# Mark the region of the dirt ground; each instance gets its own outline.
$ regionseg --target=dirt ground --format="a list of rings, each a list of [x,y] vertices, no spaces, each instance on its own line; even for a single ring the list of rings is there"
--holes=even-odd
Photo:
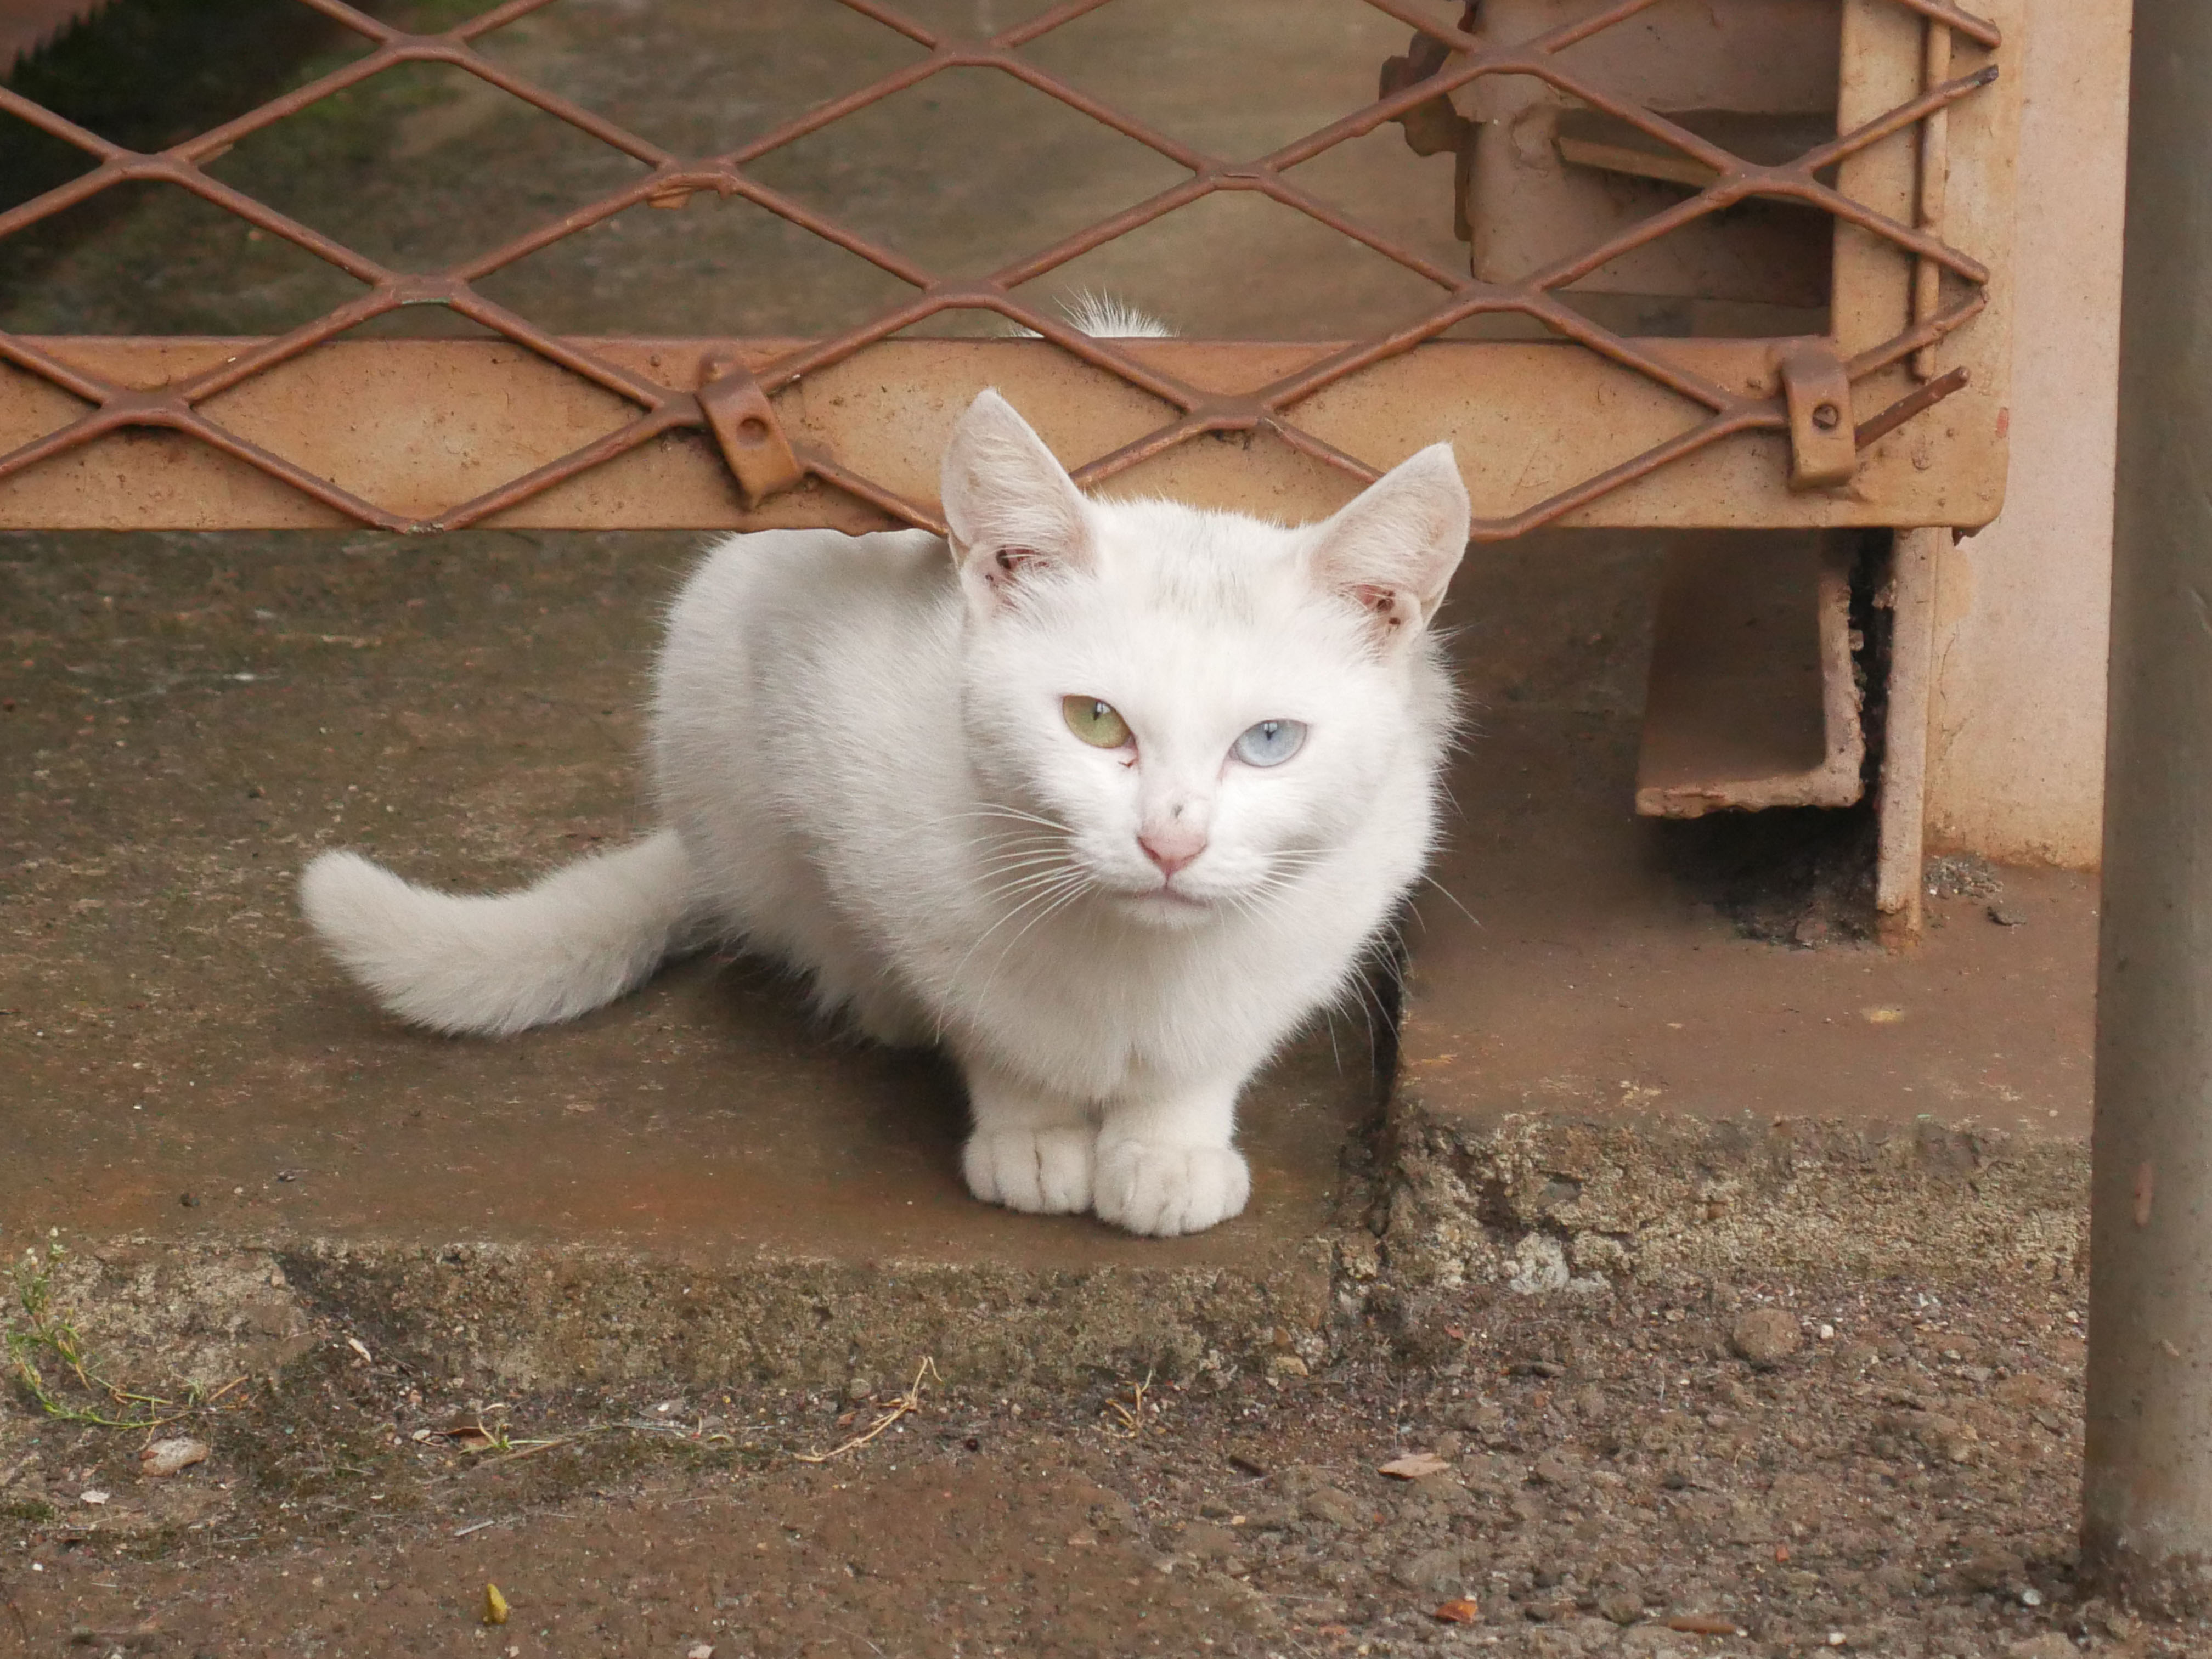
[[[1919,1659],[2203,1653],[2203,1634],[2139,1623],[2076,1589],[2072,1533],[2080,1466],[2081,1285],[2072,1281],[1932,1290],[1899,1281],[1808,1291],[1754,1284],[1527,1297],[1486,1293],[1427,1307],[1410,1328],[1380,1299],[1346,1338],[1345,1359],[1308,1376],[1293,1358],[1217,1385],[1123,1376],[1066,1393],[984,1394],[917,1364],[916,1409],[896,1412],[907,1378],[861,1379],[842,1395],[723,1389],[479,1400],[356,1347],[336,1332],[277,1380],[248,1381],[158,1432],[204,1437],[207,1461],[161,1480],[137,1473],[147,1432],[64,1424],[13,1402],[1,1439],[0,1651],[196,1655],[792,1655],[1198,1654],[1798,1655],[1838,1650]],[[1411,1453],[1437,1460],[1410,1480],[1380,1472]],[[489,1585],[509,1608],[503,1624],[485,1622]]]

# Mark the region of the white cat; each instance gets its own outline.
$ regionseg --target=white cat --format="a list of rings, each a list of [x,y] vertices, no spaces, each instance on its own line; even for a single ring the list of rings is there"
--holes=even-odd
[[[1009,404],[986,391],[957,424],[943,462],[942,495],[951,535],[779,531],[729,537],[711,550],[674,605],[658,668],[651,739],[659,830],[503,896],[453,896],[416,886],[349,852],[319,856],[302,878],[304,910],[342,963],[397,1015],[445,1032],[506,1033],[572,1017],[635,988],[673,951],[728,939],[805,972],[816,1002],[884,1043],[942,1042],[965,1074],[974,1119],[963,1168],[975,1196],[1028,1212],[1086,1211],[1140,1234],[1187,1234],[1241,1212],[1250,1181],[1231,1133],[1243,1084],[1305,1019],[1348,989],[1356,963],[1421,871],[1436,832],[1440,768],[1454,720],[1450,685],[1427,627],[1467,542],[1470,506],[1448,446],[1420,451],[1324,523],[1292,528],[1160,501],[1089,501]]]

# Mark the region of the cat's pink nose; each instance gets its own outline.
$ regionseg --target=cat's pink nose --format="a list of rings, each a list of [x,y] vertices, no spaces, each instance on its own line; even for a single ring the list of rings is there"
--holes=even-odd
[[[1163,828],[1141,831],[1138,837],[1141,848],[1168,878],[1194,861],[1206,848],[1207,839],[1201,830],[1171,824]]]

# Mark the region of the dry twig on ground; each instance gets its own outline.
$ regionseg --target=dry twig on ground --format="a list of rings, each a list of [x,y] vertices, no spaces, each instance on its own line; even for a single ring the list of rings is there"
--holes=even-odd
[[[825,1452],[796,1454],[797,1461],[814,1464],[823,1463],[870,1443],[903,1418],[920,1410],[921,1390],[925,1377],[933,1377],[943,1382],[932,1358],[925,1358],[917,1370],[914,1382],[867,1430]]]

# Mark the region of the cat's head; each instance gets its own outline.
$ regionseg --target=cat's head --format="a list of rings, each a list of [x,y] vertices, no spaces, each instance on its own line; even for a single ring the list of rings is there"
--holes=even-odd
[[[1103,894],[1132,916],[1164,926],[1187,926],[1290,892],[1337,859],[1419,857],[1428,839],[1434,772],[1449,724],[1449,693],[1426,630],[1467,544],[1470,505],[1448,445],[1419,451],[1322,523],[1291,527],[1162,501],[1089,501],[1020,416],[994,392],[983,392],[958,424],[943,461],[943,501],[965,607],[965,715],[980,784],[1006,819],[985,819],[991,875],[1012,901]]]

